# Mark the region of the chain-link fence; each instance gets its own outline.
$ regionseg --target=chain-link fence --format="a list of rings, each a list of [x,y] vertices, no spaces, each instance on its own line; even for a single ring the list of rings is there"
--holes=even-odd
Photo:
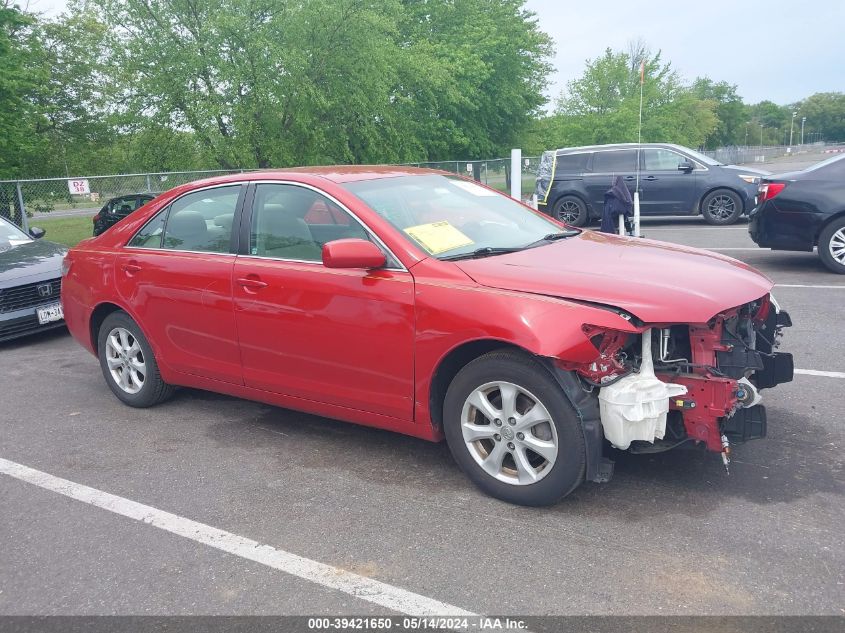
[[[0,214],[28,231],[28,216],[38,213],[55,212],[58,216],[61,212],[86,213],[96,213],[110,198],[139,193],[160,193],[181,184],[216,175],[241,172],[246,170],[210,170],[202,171],[136,174],[9,181],[0,181]]]
[[[822,154],[836,145],[821,143],[789,146],[785,145],[777,146],[738,146],[724,147],[713,150],[709,150],[702,153],[722,163],[729,164],[742,164],[767,163],[783,157],[807,154]]]
[[[182,184],[214,175],[243,172],[248,170],[210,170],[204,171],[135,174],[8,181],[0,181],[0,214],[28,231],[28,216],[49,212],[55,216],[85,214],[95,214],[110,198],[139,193],[160,193]],[[504,192],[510,192],[511,178],[511,168],[510,157],[486,160],[423,162],[410,165],[447,171],[464,175]],[[540,157],[525,157],[521,166],[521,173],[523,197],[528,196],[533,192],[536,171]]]
[[[413,163],[408,164],[414,166],[442,170],[464,175],[493,188],[509,193],[511,189],[511,158],[496,158],[498,159],[454,161],[441,161]],[[523,197],[530,196],[534,189],[536,172],[541,157],[523,157],[521,168],[522,189]]]

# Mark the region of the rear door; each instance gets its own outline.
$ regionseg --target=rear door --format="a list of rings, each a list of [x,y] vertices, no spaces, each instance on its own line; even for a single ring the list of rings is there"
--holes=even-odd
[[[585,176],[586,189],[589,197],[589,201],[598,216],[602,214],[604,203],[604,194],[612,187],[615,176],[622,176],[632,193],[635,185],[635,179],[637,155],[636,149],[607,149],[594,152],[590,173]]]
[[[185,194],[155,216],[134,236],[116,259],[115,282],[120,296],[134,311],[139,323],[161,359],[174,370],[222,381],[241,384],[242,378],[233,307],[232,272],[235,260],[236,238],[232,233],[232,222],[227,228],[215,222],[215,218],[233,216],[242,202],[246,186],[236,184],[211,187]]]
[[[684,161],[692,162],[686,157],[672,150],[664,148],[643,148],[641,152],[641,170],[640,183],[641,195],[640,206],[642,215],[673,215],[690,213],[694,209],[697,198],[696,187],[696,170],[684,171],[678,169],[679,165]]]

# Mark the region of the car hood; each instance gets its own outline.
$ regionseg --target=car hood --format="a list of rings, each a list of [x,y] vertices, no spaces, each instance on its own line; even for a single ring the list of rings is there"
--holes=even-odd
[[[15,285],[43,279],[59,277],[61,273],[62,258],[67,251],[66,247],[56,243],[42,240],[38,240],[1,250],[0,251],[0,286]]]
[[[755,168],[745,166],[733,165],[721,165],[722,169],[725,169],[737,172],[738,173],[753,175],[766,176],[770,174],[771,172]]]
[[[708,251],[640,238],[625,238],[593,231],[583,231],[579,235],[540,247],[497,256],[454,262],[474,281],[488,287],[600,303],[623,309],[646,322],[704,323],[721,311],[759,298],[769,292],[773,284],[767,277],[743,263]]]

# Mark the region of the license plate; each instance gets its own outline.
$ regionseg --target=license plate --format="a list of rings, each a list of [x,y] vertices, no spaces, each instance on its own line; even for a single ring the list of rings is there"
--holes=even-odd
[[[45,324],[51,322],[58,321],[63,319],[63,311],[61,303],[57,303],[42,307],[37,309],[37,313],[39,324]]]

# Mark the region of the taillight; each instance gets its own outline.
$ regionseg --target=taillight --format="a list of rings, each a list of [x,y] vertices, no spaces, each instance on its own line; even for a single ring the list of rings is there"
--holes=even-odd
[[[786,184],[784,183],[770,182],[772,183],[764,183],[759,186],[758,193],[759,202],[761,203],[774,198],[785,188]]]
[[[92,217],[92,222],[95,223],[100,219],[100,215],[99,213]]]

